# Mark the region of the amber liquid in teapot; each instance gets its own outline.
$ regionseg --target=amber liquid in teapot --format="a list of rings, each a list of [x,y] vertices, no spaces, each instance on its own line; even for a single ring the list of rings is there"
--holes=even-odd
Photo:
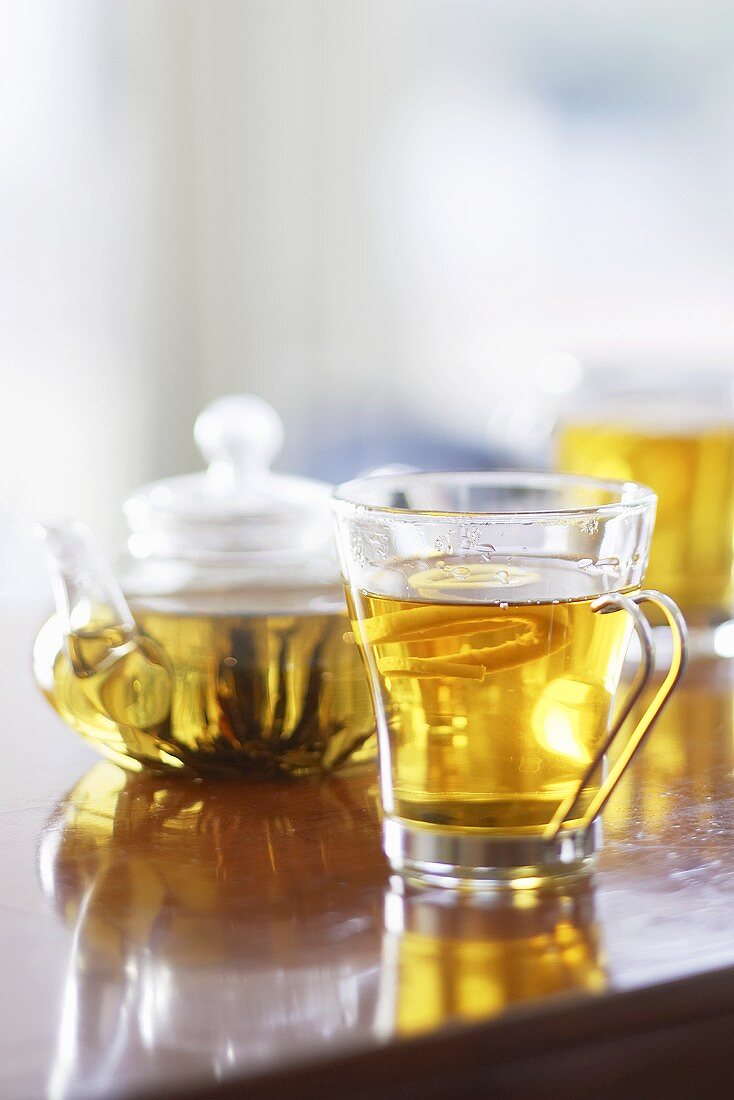
[[[95,626],[94,616],[83,630],[71,632],[63,645],[52,618],[36,643],[35,660],[39,680],[58,713],[102,754],[128,767],[174,768],[204,775],[300,776],[363,763],[375,757],[374,721],[366,682],[356,646],[344,637],[350,628],[346,613],[175,613],[132,602],[135,626]]]

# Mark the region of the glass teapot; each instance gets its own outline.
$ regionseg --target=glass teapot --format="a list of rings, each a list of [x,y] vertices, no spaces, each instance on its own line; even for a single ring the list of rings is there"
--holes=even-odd
[[[283,440],[283,425],[274,410],[257,396],[242,395],[216,400],[198,416],[194,436],[209,465],[206,472],[166,479],[139,488],[124,505],[131,535],[117,581],[89,529],[74,519],[40,525],[53,579],[56,613],[43,627],[34,646],[34,669],[38,683],[63,720],[105,756],[130,769],[178,770],[194,775],[301,776],[363,763],[375,756],[374,720],[357,648],[352,642],[332,542],[328,484],[276,474],[268,469]]]

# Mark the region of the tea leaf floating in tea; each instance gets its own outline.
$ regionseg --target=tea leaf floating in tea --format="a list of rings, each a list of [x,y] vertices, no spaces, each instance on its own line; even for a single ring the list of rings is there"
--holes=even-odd
[[[566,631],[567,617],[564,608],[560,607],[549,623],[541,611],[526,610],[522,615],[485,614],[483,620],[473,615],[465,617],[465,630],[460,630],[462,619],[453,620],[450,637],[459,637],[460,650],[445,655],[413,658],[384,656],[377,659],[378,668],[383,675],[409,674],[419,676],[454,676],[482,680],[488,672],[524,665],[536,657],[545,656],[567,643]],[[481,634],[486,640],[509,632],[512,636],[506,640],[499,640],[493,645],[467,646],[467,640]],[[436,620],[434,639],[447,637],[440,627],[444,604],[433,609]],[[395,622],[395,633],[402,641],[406,637],[399,624]],[[397,644],[396,639],[391,638],[386,644]],[[421,636],[424,640],[429,636],[424,630]],[[413,613],[407,610],[396,615]]]

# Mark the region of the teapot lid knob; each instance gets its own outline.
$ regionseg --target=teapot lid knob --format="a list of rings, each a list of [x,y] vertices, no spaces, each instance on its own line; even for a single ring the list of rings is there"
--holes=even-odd
[[[196,419],[194,430],[196,443],[209,465],[208,475],[223,488],[229,488],[267,470],[283,445],[284,429],[279,415],[269,403],[255,395],[241,394],[218,398],[205,407]]]
[[[126,502],[125,509],[131,532],[128,546],[133,557],[175,558],[186,561],[235,563],[238,570],[248,560],[268,558],[305,561],[313,551],[323,555],[331,543],[330,506],[331,487],[319,481],[273,472],[269,467],[285,440],[283,425],[275,409],[256,395],[242,394],[219,398],[202,410],[195,423],[194,437],[209,466],[205,472],[174,476],[139,487]]]

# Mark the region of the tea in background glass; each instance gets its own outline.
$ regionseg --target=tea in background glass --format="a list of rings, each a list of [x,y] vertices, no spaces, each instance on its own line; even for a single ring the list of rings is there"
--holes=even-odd
[[[670,593],[682,608],[689,625],[705,628],[725,621],[731,613],[734,592],[732,582],[734,559],[734,422],[731,378],[723,375],[677,375],[659,382],[589,375],[558,416],[554,437],[554,458],[557,469],[590,476],[640,481],[651,486],[659,498],[646,584]]]

